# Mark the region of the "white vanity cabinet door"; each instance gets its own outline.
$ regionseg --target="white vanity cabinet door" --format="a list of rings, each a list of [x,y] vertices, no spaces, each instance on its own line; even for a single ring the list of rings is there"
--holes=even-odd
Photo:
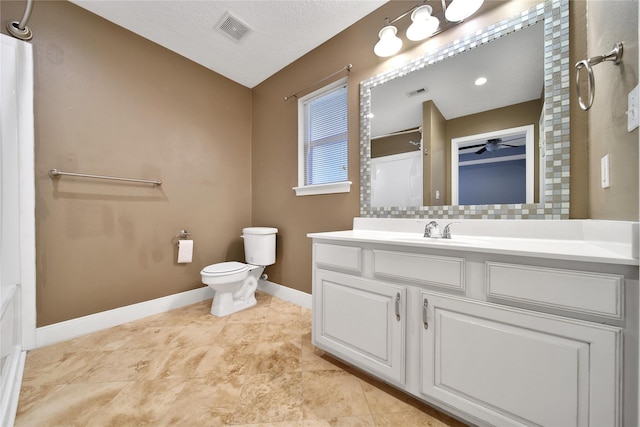
[[[490,425],[533,425],[567,427],[574,426],[620,426],[620,414],[621,329],[480,302],[476,302],[439,294],[422,292],[423,322],[421,337],[421,393],[452,406]]]
[[[313,344],[334,355],[400,385],[404,384],[405,366],[405,357],[406,287],[316,268],[313,295]]]

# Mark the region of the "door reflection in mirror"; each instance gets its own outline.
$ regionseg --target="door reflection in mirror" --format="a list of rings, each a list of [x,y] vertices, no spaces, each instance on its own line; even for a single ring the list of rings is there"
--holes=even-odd
[[[534,124],[525,126],[495,131],[452,139],[452,200],[453,204],[468,205],[534,203],[535,168],[534,163]]]

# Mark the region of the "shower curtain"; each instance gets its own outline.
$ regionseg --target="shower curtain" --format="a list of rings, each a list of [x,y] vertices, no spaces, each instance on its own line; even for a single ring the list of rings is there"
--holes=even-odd
[[[35,215],[33,93],[33,56],[31,44],[0,34],[1,47],[0,88],[0,206],[0,363],[1,372],[0,391],[0,426],[11,426],[15,417],[24,363],[25,349],[35,348]]]

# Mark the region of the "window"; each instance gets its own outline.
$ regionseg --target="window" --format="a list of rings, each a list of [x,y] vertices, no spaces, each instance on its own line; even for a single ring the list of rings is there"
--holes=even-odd
[[[347,87],[347,79],[345,78],[310,94],[298,100],[298,124],[299,130],[298,153],[298,187],[293,188],[298,196],[306,195],[349,192],[351,183],[348,179]]]

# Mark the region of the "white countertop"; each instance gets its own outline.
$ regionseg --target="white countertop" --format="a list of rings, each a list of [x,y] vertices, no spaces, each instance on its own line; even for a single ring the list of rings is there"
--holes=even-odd
[[[307,236],[314,239],[398,245],[403,246],[533,257],[627,265],[639,265],[638,254],[638,223],[622,221],[574,220],[447,220],[437,219],[441,230],[449,222],[460,222],[451,227],[453,239],[429,238],[423,237],[424,227],[430,219],[396,219],[354,218],[354,230],[309,233]]]

